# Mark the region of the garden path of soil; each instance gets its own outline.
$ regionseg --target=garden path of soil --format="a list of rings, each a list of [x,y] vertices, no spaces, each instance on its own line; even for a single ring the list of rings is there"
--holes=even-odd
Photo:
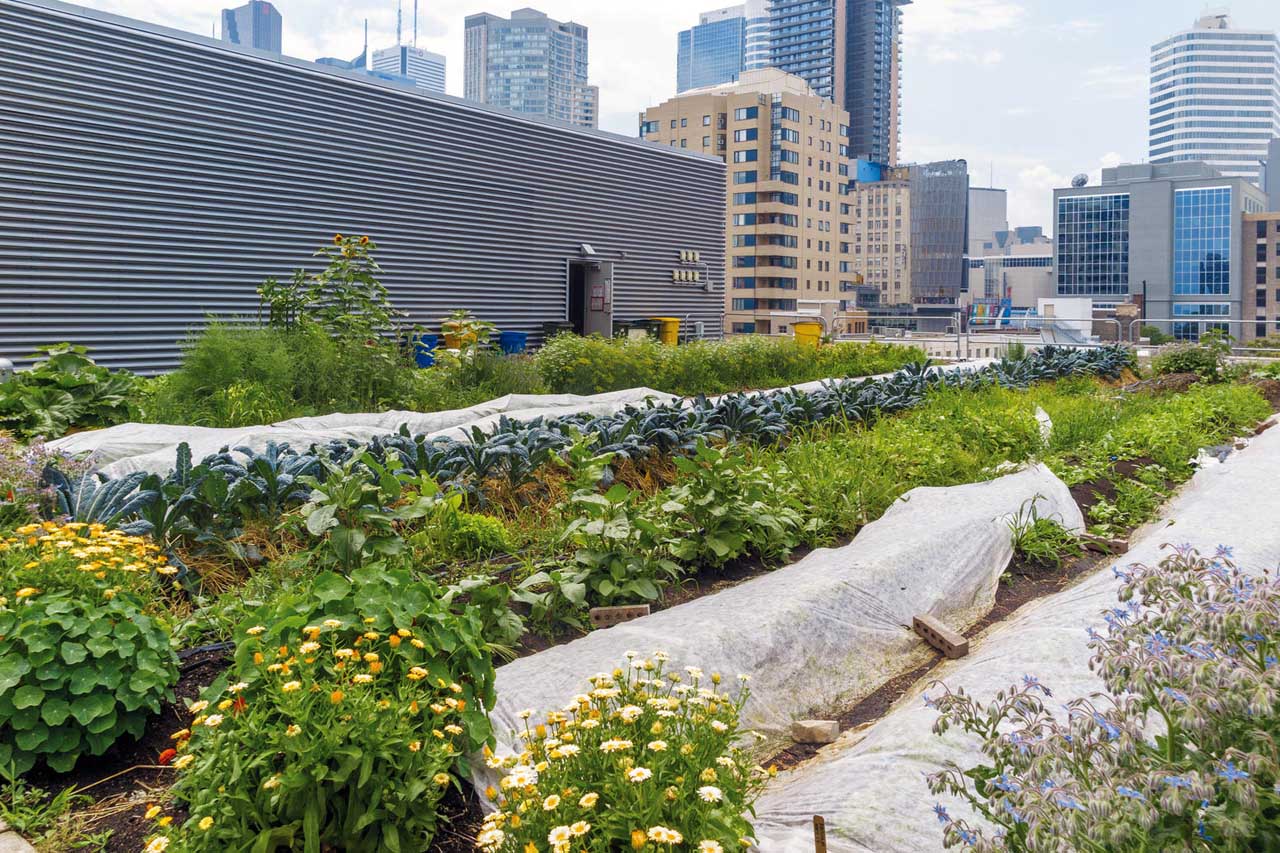
[[[193,701],[230,663],[229,653],[221,648],[191,652],[182,660],[180,678],[175,688],[175,702],[166,704],[160,714],[150,720],[141,739],[121,742],[100,757],[83,759],[70,774],[53,774],[44,769],[31,772],[26,781],[45,790],[60,791],[74,786],[96,801],[78,812],[89,822],[83,829],[91,834],[112,831],[104,853],[137,853],[154,826],[142,816],[148,801],[162,799],[175,771],[156,763],[159,755],[171,745],[170,734],[186,725],[185,700]],[[1053,571],[1013,564],[1000,586],[992,612],[968,632],[973,635],[1008,617],[1025,604],[1058,591],[1107,562],[1111,555],[1086,552]],[[462,793],[452,788],[440,805],[441,824],[430,853],[472,853],[483,813],[475,792],[464,784]],[[936,652],[928,663],[895,678],[837,717],[842,732],[869,725],[885,715],[896,702],[944,659]],[[717,572],[707,573],[676,588],[657,609],[666,609],[738,584],[777,569],[756,557],[732,562]],[[1115,499],[1115,488],[1110,480],[1104,479],[1078,485],[1070,490],[1085,515],[1100,498]],[[818,754],[819,746],[797,744],[775,755],[769,762],[785,770]],[[1149,393],[1185,389],[1199,378],[1163,377],[1161,384],[1137,383],[1124,390]],[[522,640],[520,657],[542,651],[570,638],[550,639],[529,633]],[[1280,380],[1263,380],[1253,383],[1276,411],[1280,411]],[[1114,467],[1118,476],[1131,477],[1152,459],[1120,461]],[[791,562],[806,556],[813,549],[801,548],[791,554]],[[836,543],[836,548],[853,540],[851,535]],[[1270,421],[1256,430],[1259,434],[1273,425]],[[178,823],[184,816],[170,809]]]

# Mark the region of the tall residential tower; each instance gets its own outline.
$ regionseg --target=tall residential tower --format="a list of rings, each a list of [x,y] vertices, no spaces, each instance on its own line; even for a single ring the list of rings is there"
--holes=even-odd
[[[1229,177],[1242,177],[1259,184],[1269,141],[1280,134],[1280,41],[1274,31],[1232,29],[1227,12],[1211,12],[1200,18],[1193,29],[1178,33],[1151,48],[1149,159],[1155,165],[1204,160]]]
[[[526,114],[542,116],[568,123],[589,127],[598,127],[598,88],[588,84],[588,29],[578,23],[556,21],[533,8],[515,10],[509,19],[485,13],[468,16],[465,21],[464,95],[468,99]]]
[[[769,66],[770,19],[767,0],[749,0],[745,3],[702,13],[696,26],[680,32],[677,41],[677,91],[682,91],[736,81],[743,71],[760,69]]]
[[[773,0],[771,11],[771,65],[803,78],[815,92],[834,101],[850,113],[850,154],[875,162],[893,164],[898,159],[902,8],[913,0]]]
[[[245,5],[235,8],[222,10],[222,20],[221,39],[232,43],[278,53],[282,51],[282,17],[272,4],[263,0],[250,0]]]

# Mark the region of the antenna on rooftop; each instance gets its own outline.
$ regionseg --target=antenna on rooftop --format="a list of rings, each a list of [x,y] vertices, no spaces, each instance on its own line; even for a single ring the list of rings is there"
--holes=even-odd
[[[402,45],[402,3],[398,0],[397,9],[397,46]]]
[[[414,0],[413,23],[413,45],[416,49],[417,43],[418,19],[418,0]]]

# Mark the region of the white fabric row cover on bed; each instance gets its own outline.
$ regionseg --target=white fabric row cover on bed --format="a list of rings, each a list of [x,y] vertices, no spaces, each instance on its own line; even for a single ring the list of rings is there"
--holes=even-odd
[[[71,454],[90,453],[90,460],[107,476],[117,477],[140,470],[164,475],[173,470],[178,444],[188,442],[195,462],[224,448],[248,447],[260,453],[269,442],[286,443],[299,450],[335,439],[364,441],[398,432],[404,424],[412,434],[467,440],[473,426],[490,431],[503,416],[526,421],[542,416],[553,417],[581,413],[600,415],[616,412],[630,405],[643,405],[645,401],[668,402],[677,398],[645,387],[589,396],[569,395],[509,395],[464,409],[427,413],[400,411],[366,414],[338,414],[300,418],[262,426],[222,428],[129,423],[99,430],[77,433],[49,443],[52,448]]]
[[[1127,553],[1076,586],[1029,605],[971,645],[970,657],[944,664],[906,696],[860,740],[780,777],[757,805],[759,849],[768,853],[810,853],[813,849],[812,817],[818,813],[826,819],[829,849],[836,852],[914,853],[943,850],[941,829],[931,808],[938,800],[929,793],[925,779],[949,759],[966,768],[981,758],[977,742],[957,728],[938,738],[930,732],[938,713],[924,706],[923,696],[934,680],[963,688],[984,702],[1030,673],[1051,689],[1059,703],[1102,690],[1103,684],[1088,669],[1087,627],[1106,633],[1100,612],[1116,605],[1119,586],[1111,565],[1153,564],[1167,555],[1162,545],[1189,543],[1211,555],[1219,544],[1233,546],[1237,564],[1255,573],[1280,564],[1280,527],[1274,518],[1280,503],[1280,429],[1263,433],[1242,452],[1206,466]],[[968,815],[956,801],[943,800],[954,815]]]
[[[927,647],[911,630],[912,615],[928,612],[960,631],[981,620],[992,607],[998,582],[1012,555],[1010,519],[1034,502],[1039,515],[1079,532],[1084,522],[1066,486],[1045,467],[1038,465],[991,481],[953,487],[912,489],[845,547],[816,551],[794,564],[720,592],[604,630],[500,667],[496,674],[497,704],[490,717],[502,751],[509,748],[520,710],[556,711],[596,673],[613,669],[630,649],[646,657],[657,650],[669,652],[673,665],[693,665],[731,680],[738,674],[750,675],[751,697],[744,710],[744,724],[777,742],[793,721],[852,704],[926,659]]]
[[[334,439],[363,441],[398,432],[403,425],[415,436],[446,437],[468,442],[473,427],[489,432],[503,416],[522,421],[582,413],[605,415],[648,401],[667,403],[680,399],[674,395],[642,387],[593,395],[509,395],[467,408],[429,413],[402,411],[362,414],[333,414],[293,419],[269,425],[226,428],[132,423],[73,434],[48,443],[51,448],[73,455],[87,454],[95,468],[110,478],[138,471],[167,475],[174,468],[178,444],[188,442],[195,462],[224,448],[246,447],[261,453],[269,442],[287,443],[299,451]],[[984,360],[935,368],[942,371],[976,370],[992,362]],[[788,387],[805,392],[816,391],[829,380],[821,380]]]

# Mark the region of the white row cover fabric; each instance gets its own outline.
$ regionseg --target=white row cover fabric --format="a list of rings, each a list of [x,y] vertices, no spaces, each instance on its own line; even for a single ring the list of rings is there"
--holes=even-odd
[[[89,454],[90,461],[105,475],[116,478],[139,470],[164,475],[173,470],[178,444],[188,442],[195,462],[226,447],[248,447],[259,453],[269,442],[286,443],[299,450],[334,439],[363,441],[398,432],[403,424],[414,434],[467,440],[473,426],[489,431],[503,416],[528,421],[540,416],[553,417],[583,412],[600,415],[618,411],[629,405],[643,405],[645,401],[670,402],[676,397],[644,387],[595,395],[509,395],[468,408],[430,413],[401,411],[367,414],[338,414],[299,418],[270,425],[230,428],[216,428],[130,423],[93,431],[77,433],[49,443],[51,447],[69,454]]]
[[[1066,486],[1045,467],[1039,465],[987,482],[952,487],[912,489],[844,548],[816,551],[794,564],[726,590],[585,637],[500,667],[496,674],[497,704],[490,716],[502,751],[511,747],[510,732],[519,728],[521,709],[558,710],[593,674],[620,666],[628,649],[646,656],[659,649],[670,653],[672,663],[722,673],[727,682],[739,674],[751,675],[751,696],[744,710],[744,724],[779,744],[793,721],[851,705],[926,659],[927,648],[911,629],[913,615],[928,612],[959,631],[982,619],[993,605],[998,582],[1012,555],[1010,519],[1033,502],[1041,517],[1054,518],[1073,531],[1081,531],[1084,521]],[[477,778],[480,789],[490,780]]]
[[[260,453],[269,442],[287,443],[299,450],[334,439],[363,441],[397,432],[405,425],[414,436],[445,437],[467,442],[474,427],[489,432],[503,416],[522,421],[582,413],[601,415],[617,412],[630,405],[643,405],[648,399],[660,404],[676,401],[678,396],[643,387],[592,395],[509,395],[467,408],[429,413],[402,411],[362,414],[334,414],[293,419],[269,425],[227,428],[131,423],[73,434],[48,443],[51,448],[73,455],[86,455],[94,468],[111,478],[139,471],[166,475],[174,469],[177,445],[188,442],[195,462],[224,448],[248,447]],[[974,371],[992,362],[988,360],[938,367],[940,371]],[[788,387],[807,392],[820,389],[829,379]]]
[[[1074,587],[1029,605],[972,644],[969,658],[943,664],[858,739],[850,738],[788,775],[780,776],[757,805],[759,849],[768,853],[809,853],[813,850],[812,817],[820,813],[826,820],[829,849],[836,852],[915,853],[943,850],[941,833],[925,778],[950,760],[965,768],[982,757],[974,739],[955,728],[940,738],[930,732],[938,713],[924,706],[923,696],[935,680],[966,689],[980,701],[989,701],[997,691],[1019,682],[1024,674],[1035,675],[1061,702],[1102,690],[1104,685],[1088,669],[1087,626],[1105,633],[1101,612],[1116,605],[1119,583],[1110,566],[1157,562],[1167,555],[1162,545],[1190,543],[1211,555],[1219,544],[1234,546],[1236,563],[1254,573],[1280,565],[1280,527],[1273,518],[1280,501],[1280,429],[1263,433],[1245,451],[1208,463],[1167,507],[1160,521],[1144,529],[1129,552]],[[957,816],[970,816],[957,802],[944,803]]]

